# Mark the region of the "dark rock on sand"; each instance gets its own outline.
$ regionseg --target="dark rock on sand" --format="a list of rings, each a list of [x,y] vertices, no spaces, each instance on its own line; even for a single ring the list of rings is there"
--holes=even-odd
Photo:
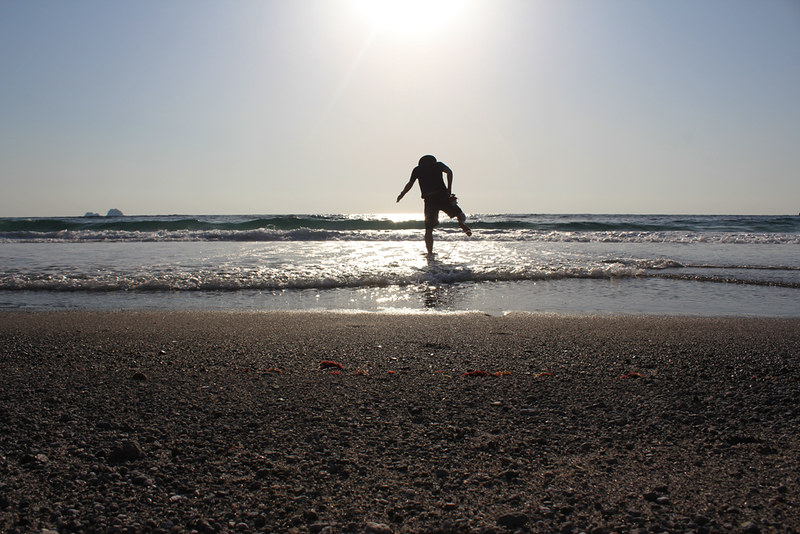
[[[367,522],[365,526],[365,534],[392,534],[392,529],[388,525],[381,523],[371,522]]]
[[[108,457],[109,463],[122,463],[137,460],[142,457],[143,453],[138,443],[134,441],[124,441],[118,446],[112,449]]]
[[[496,519],[498,524],[507,528],[514,529],[522,527],[529,522],[529,518],[526,514],[522,513],[509,513],[500,516]]]

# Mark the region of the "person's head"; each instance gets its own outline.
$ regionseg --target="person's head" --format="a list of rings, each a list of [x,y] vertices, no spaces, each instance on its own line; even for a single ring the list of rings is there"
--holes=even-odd
[[[422,157],[421,157],[419,161],[419,166],[425,166],[434,164],[437,162],[436,158],[432,155],[426,155]]]

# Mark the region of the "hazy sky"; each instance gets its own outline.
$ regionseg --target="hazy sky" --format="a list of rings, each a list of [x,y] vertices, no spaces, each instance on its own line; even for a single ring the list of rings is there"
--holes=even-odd
[[[394,2],[347,0],[152,0],[122,1],[0,0],[0,216],[75,215],[117,207],[127,214],[372,213],[422,210],[417,190],[395,205],[395,200],[421,154],[433,153],[455,170],[455,191],[467,213],[692,213],[793,214],[800,211],[800,0],[398,0]]]

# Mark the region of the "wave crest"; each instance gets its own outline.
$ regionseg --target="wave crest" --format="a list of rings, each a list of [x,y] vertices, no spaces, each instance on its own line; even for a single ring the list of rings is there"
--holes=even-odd
[[[112,242],[202,241],[402,241],[419,239],[424,227],[423,220],[396,220],[379,216],[315,215],[245,216],[176,216],[137,217],[43,218],[34,219],[0,218],[0,242]],[[495,215],[478,215],[470,217],[474,240],[494,241],[676,243],[731,243],[800,244],[800,217],[663,216]],[[444,220],[437,239],[449,240],[461,235],[455,223]]]

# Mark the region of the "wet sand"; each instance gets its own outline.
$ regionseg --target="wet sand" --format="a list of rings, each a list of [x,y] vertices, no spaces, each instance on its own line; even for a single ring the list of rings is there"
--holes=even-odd
[[[800,528],[800,320],[564,317],[557,316],[409,315],[309,313],[15,313],[0,313],[0,526],[4,531],[231,532],[797,532]]]

